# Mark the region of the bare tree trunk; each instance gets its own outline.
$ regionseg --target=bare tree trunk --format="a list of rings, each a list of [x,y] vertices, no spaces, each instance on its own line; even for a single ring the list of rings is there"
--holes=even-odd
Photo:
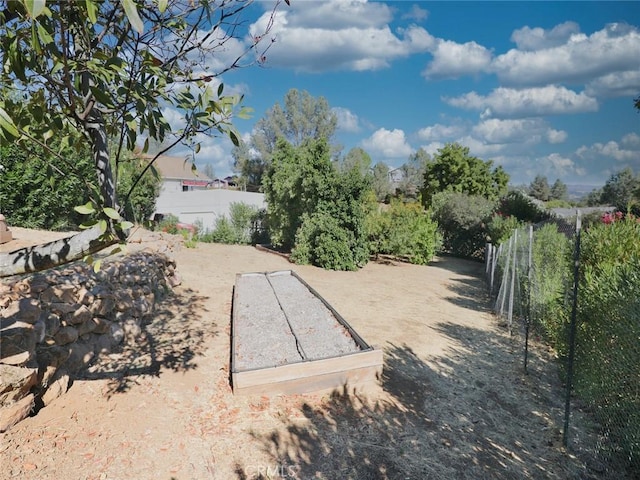
[[[12,252],[0,254],[0,277],[4,277],[45,270],[49,268],[82,259],[84,256],[95,253],[107,247],[118,243],[118,238],[111,236],[107,237],[103,236],[100,227],[97,225],[92,228],[66,238],[36,246],[23,248]]]

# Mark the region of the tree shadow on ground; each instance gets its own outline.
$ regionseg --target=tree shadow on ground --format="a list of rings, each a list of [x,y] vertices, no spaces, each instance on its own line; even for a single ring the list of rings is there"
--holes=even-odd
[[[238,479],[290,478],[353,479],[529,479],[608,478],[590,470],[583,459],[567,454],[561,447],[562,394],[546,371],[524,377],[519,369],[519,356],[510,352],[509,339],[494,332],[443,322],[434,328],[455,345],[444,356],[422,359],[407,345],[387,344],[381,384],[383,391],[376,400],[353,392],[347,388],[337,391],[319,404],[304,403],[301,408],[302,418],[283,420],[283,427],[273,431],[253,434],[273,461],[271,470],[257,472],[238,464],[236,470]]]
[[[190,289],[176,288],[156,304],[153,312],[141,319],[139,332],[134,339],[130,337],[110,353],[100,355],[90,367],[79,372],[74,378],[86,380],[109,379],[107,395],[127,391],[136,381],[136,377],[143,375],[160,376],[162,369],[180,372],[198,368],[197,357],[204,353],[207,339],[218,334],[216,327],[206,320],[207,310],[204,306],[208,297],[199,295]]]

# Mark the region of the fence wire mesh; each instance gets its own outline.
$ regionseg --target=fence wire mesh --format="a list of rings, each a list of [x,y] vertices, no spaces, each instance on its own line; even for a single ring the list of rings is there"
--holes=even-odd
[[[605,238],[587,239],[586,250],[580,251],[582,232],[578,218],[572,222],[555,219],[516,230],[508,241],[499,246],[487,245],[485,264],[487,282],[494,304],[494,311],[511,333],[523,338],[523,368],[527,371],[529,342],[532,334],[554,348],[559,362],[559,371],[567,391],[567,406],[565,414],[564,439],[571,446],[570,430],[571,410],[578,407],[592,419],[598,431],[596,443],[588,449],[597,453],[597,463],[633,478],[640,478],[640,257],[634,255],[614,262],[607,255],[612,248],[597,246],[597,242],[620,241],[620,232],[604,232]],[[640,244],[639,227],[631,231],[631,241]],[[630,248],[619,247],[622,256]],[[573,338],[570,331],[573,319],[575,328]]]

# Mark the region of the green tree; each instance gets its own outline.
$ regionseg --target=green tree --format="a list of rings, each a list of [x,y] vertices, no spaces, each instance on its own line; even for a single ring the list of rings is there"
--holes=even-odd
[[[55,230],[76,230],[86,221],[86,217],[75,211],[74,206],[85,204],[90,199],[91,187],[85,180],[92,177],[94,172],[90,152],[85,148],[78,151],[69,147],[62,148],[61,153],[74,167],[73,174],[66,174],[63,170],[66,165],[62,164],[59,159],[37,145],[31,148],[31,153],[12,145],[0,147],[0,203],[4,213],[13,225],[28,228]],[[144,174],[137,187],[128,198],[126,197],[133,183],[139,176],[146,164],[134,155],[120,163],[118,170],[117,193],[123,198],[127,198],[123,206],[122,216],[127,220],[139,222],[149,219],[155,209],[155,202],[159,193],[160,179],[149,171]]]
[[[484,161],[469,154],[469,149],[456,143],[450,143],[438,150],[432,161],[428,163],[425,171],[422,195],[422,200],[425,206],[430,206],[434,195],[441,192],[456,192],[474,196],[480,196],[492,200],[496,200],[507,191],[509,177],[500,165],[492,170],[493,161]]]
[[[271,163],[273,154],[279,139],[284,139],[294,146],[300,146],[305,140],[325,138],[330,142],[337,128],[337,116],[331,110],[327,101],[324,97],[315,98],[306,91],[300,91],[291,88],[286,94],[284,100],[284,107],[277,103],[256,123],[250,138],[246,145],[241,145],[233,149],[234,165],[234,170],[248,185],[256,187],[261,185],[263,175]]]
[[[548,201],[551,197],[551,189],[548,183],[547,177],[542,175],[537,175],[534,179],[529,186],[528,192],[532,197],[542,201]]]
[[[347,171],[355,168],[363,177],[369,174],[371,166],[371,158],[366,151],[359,147],[353,147],[345,156],[340,167],[342,171]]]
[[[292,250],[292,260],[301,263],[311,263],[326,268],[346,270],[353,270],[365,264],[368,258],[365,221],[371,189],[368,175],[364,177],[357,168],[339,171],[331,161],[330,148],[326,139],[308,139],[297,147],[282,139],[278,141],[271,164],[263,181],[267,210],[267,223],[272,243],[286,250]]]
[[[384,162],[379,162],[374,165],[371,176],[372,187],[378,202],[384,202],[391,193],[391,184],[389,176],[389,168]]]
[[[304,213],[312,213],[320,201],[328,196],[329,185],[334,175],[334,168],[329,157],[329,148],[325,139],[310,140],[297,147],[281,138],[278,142],[273,154],[272,162],[263,180],[263,185],[267,206],[268,229],[273,244],[286,250],[294,248],[296,232],[302,223]]]
[[[550,190],[550,199],[559,200],[566,200],[568,195],[568,190],[567,185],[563,183],[560,179],[556,179]]]
[[[612,205],[625,212],[629,206],[633,207],[636,203],[640,202],[640,198],[638,198],[637,193],[640,188],[640,176],[635,176],[632,169],[628,167],[611,175],[603,187],[602,192],[601,203]]]
[[[76,175],[66,175],[61,171],[55,158],[51,160],[40,147],[36,146],[29,152],[14,145],[2,145],[0,149],[0,206],[11,225],[27,228],[54,230],[77,230],[84,220],[83,216],[74,211],[73,207],[87,202],[89,198],[89,190],[82,180],[83,176],[92,177],[93,169],[88,151],[79,154],[67,147],[61,152],[74,166]]]
[[[486,226],[490,219],[496,203],[480,195],[469,195],[465,193],[450,191],[444,191],[436,194],[433,198],[433,217],[436,221],[442,234],[443,250],[457,256],[471,258],[482,258],[487,238]]]
[[[400,167],[401,177],[396,189],[397,194],[404,199],[412,200],[416,200],[423,186],[425,173],[428,165],[431,161],[430,156],[422,147],[410,155],[408,161]]]
[[[117,193],[119,197],[125,199],[122,209],[122,215],[125,219],[135,223],[142,223],[150,219],[155,210],[156,200],[160,192],[161,184],[160,178],[150,170],[144,170],[149,163],[133,155],[128,155],[122,159],[118,166],[117,179]],[[136,180],[139,183],[135,189],[130,188]]]
[[[0,138],[2,142],[16,142],[22,149],[36,143],[64,162],[64,158],[48,146],[51,138],[59,139],[62,145],[74,145],[78,133],[90,146],[98,194],[92,192],[92,198],[108,229],[99,242],[84,235],[78,240],[92,245],[94,250],[116,241],[117,232],[112,218],[122,211],[117,192],[115,174],[126,152],[134,151],[141,136],[171,147],[182,142],[198,150],[198,134],[225,134],[238,144],[238,136],[230,122],[236,112],[242,97],[223,95],[223,87],[212,88],[207,83],[230,69],[254,63],[246,54],[260,49],[258,42],[265,35],[257,35],[244,52],[219,70],[203,73],[196,58],[222,51],[238,31],[241,14],[252,2],[215,2],[179,0],[99,2],[95,0],[76,2],[46,0],[0,2],[0,63],[4,66],[0,73]],[[174,130],[162,114],[169,105],[184,114],[184,126]],[[60,256],[60,261],[73,260],[68,256]],[[135,189],[140,181],[134,181],[130,189]]]

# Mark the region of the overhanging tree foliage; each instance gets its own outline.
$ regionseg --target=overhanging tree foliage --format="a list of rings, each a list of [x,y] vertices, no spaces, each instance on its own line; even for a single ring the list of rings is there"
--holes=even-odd
[[[226,71],[264,59],[259,43],[272,25],[268,22],[265,32],[250,37],[245,50],[215,69],[207,67],[207,59],[223,52],[231,40],[243,34],[239,15],[253,2],[248,0],[214,2],[187,0],[136,1],[132,0],[108,1],[87,0],[80,2],[42,0],[0,1],[0,58],[3,68],[0,72],[0,141],[26,148],[36,144],[56,155],[60,153],[50,145],[51,138],[56,137],[64,147],[74,147],[77,132],[90,147],[97,180],[92,197],[95,208],[103,217],[94,236],[84,234],[77,249],[80,255],[103,248],[124,236],[117,227],[122,211],[116,188],[117,178],[110,160],[114,162],[116,173],[126,151],[131,151],[146,138],[168,146],[157,155],[180,143],[190,144],[197,153],[197,134],[228,135],[235,144],[239,143],[231,122],[239,104],[241,97],[223,95],[223,87],[211,88],[207,84]],[[170,125],[162,112],[170,106],[184,114],[184,125],[177,129]],[[27,271],[50,266],[50,262],[37,264],[24,258],[19,261]],[[61,263],[75,259],[67,254],[58,256],[54,262]],[[133,183],[123,203],[136,187],[138,182]]]

